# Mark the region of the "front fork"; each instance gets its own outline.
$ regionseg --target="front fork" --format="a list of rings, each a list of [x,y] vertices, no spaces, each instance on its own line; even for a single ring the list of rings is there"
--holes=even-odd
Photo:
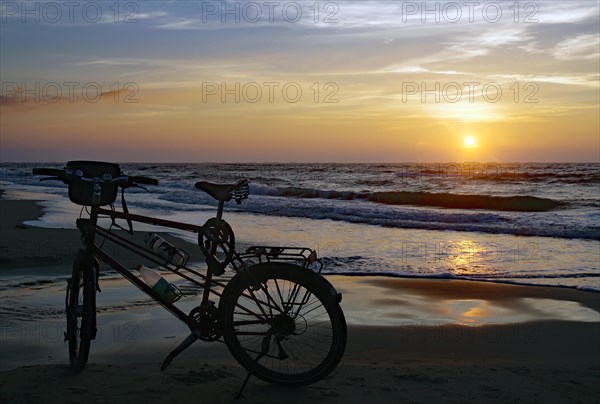
[[[94,285],[97,292],[101,291],[98,284],[99,270],[99,261],[97,257],[93,256],[89,257],[83,250],[79,250],[78,255],[75,262],[73,271],[82,271],[79,276],[80,282],[84,282],[84,277],[83,272],[91,265],[92,269],[94,272]],[[71,324],[76,324],[78,305],[74,308],[76,312],[73,312],[70,303],[71,299],[72,287],[80,288],[80,285],[72,285],[73,279],[72,277],[67,279],[67,290],[65,298],[65,307],[67,316],[72,316],[71,322],[67,321],[67,327]],[[95,340],[97,333],[96,314],[94,311],[94,324],[93,333],[90,339]],[[68,329],[64,334],[64,341],[67,341],[70,334],[70,329]],[[88,262],[81,262],[84,260]]]

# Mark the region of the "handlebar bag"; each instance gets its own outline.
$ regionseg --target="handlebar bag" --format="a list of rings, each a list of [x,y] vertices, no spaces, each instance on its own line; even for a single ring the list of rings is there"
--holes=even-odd
[[[94,161],[71,161],[67,163],[67,169],[75,171],[80,170],[83,172],[83,177],[92,178],[98,177],[102,178],[104,175],[109,174],[113,178],[121,175],[121,170],[119,164]],[[94,185],[93,182],[88,182],[77,180],[68,181],[69,186],[68,191],[69,199],[74,203],[79,205],[92,206],[93,192]],[[100,206],[112,204],[116,200],[118,189],[118,183],[103,183],[100,201]]]

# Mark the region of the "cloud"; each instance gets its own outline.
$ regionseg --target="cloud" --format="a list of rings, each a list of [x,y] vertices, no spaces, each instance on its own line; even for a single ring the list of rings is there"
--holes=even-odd
[[[303,29],[309,26],[320,29],[333,30],[368,30],[419,31],[419,35],[428,36],[433,32],[463,27],[523,25],[577,23],[595,18],[598,14],[598,6],[588,0],[572,1],[562,4],[557,1],[545,2],[520,2],[517,12],[513,1],[497,2],[413,1],[394,1],[385,0],[325,2],[316,2],[312,0],[298,0],[291,2],[252,2],[244,3],[237,0],[223,0],[225,1],[181,2],[168,13],[160,9],[160,2],[156,11],[135,15],[147,20],[155,20],[156,28],[174,30],[186,30],[221,29],[233,26],[259,28],[278,26],[284,26],[290,29]]]
[[[530,2],[534,7],[530,7],[526,10],[521,12],[522,18],[527,20],[529,18],[536,19],[543,24],[555,24],[580,23],[587,20],[598,19],[599,9],[597,1],[583,0],[577,1],[568,1],[564,2],[550,1],[544,3]]]
[[[137,20],[150,19],[168,17],[168,13],[164,11],[158,11],[154,12],[140,13],[136,13],[131,17]]]
[[[135,61],[123,59],[99,59],[81,63],[78,65],[83,66],[99,65],[112,66],[135,65],[139,63]]]
[[[56,83],[50,87],[42,87],[39,83],[35,83],[27,87],[23,88],[22,86],[12,87],[4,86],[2,95],[0,93],[0,105],[17,111],[21,111],[47,107],[55,105],[71,105],[75,103],[95,103],[101,101],[112,101],[131,95],[131,89],[106,90],[101,88],[98,94],[87,93],[78,88],[61,86]]]
[[[598,60],[600,57],[600,34],[586,34],[570,38],[567,39],[557,44],[552,51],[552,55],[558,60],[570,61],[573,60]]]
[[[553,84],[557,84],[581,86],[596,88],[600,87],[599,74],[577,75],[570,76],[564,75],[549,76],[547,75],[535,75],[513,74],[505,74],[503,75],[497,75],[491,76],[495,79],[506,83],[523,82],[533,82]]]
[[[444,75],[468,75],[472,73],[453,70],[434,70],[422,67],[423,66],[392,66],[383,69],[379,71],[372,73],[389,73],[412,74],[420,74],[424,73]]]
[[[185,30],[206,28],[206,24],[203,25],[201,21],[196,19],[192,19],[186,18],[188,19],[177,19],[173,21],[166,23],[158,25],[158,28],[170,30]]]
[[[525,46],[533,40],[533,35],[525,26],[515,26],[502,28],[488,24],[487,26],[472,27],[471,33],[467,35],[459,32],[444,35],[442,41],[438,42],[429,41],[423,47],[414,49],[409,57],[405,54],[403,62],[384,68],[383,71],[392,71],[404,73],[468,74],[456,69],[441,69],[435,67],[442,66],[447,66],[453,63],[460,63],[467,62],[473,59],[495,54],[505,48],[513,49],[520,46]],[[431,47],[435,44],[435,49]]]

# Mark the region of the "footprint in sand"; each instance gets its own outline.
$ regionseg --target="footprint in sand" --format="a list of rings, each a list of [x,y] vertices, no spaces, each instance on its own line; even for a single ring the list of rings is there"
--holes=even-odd
[[[216,369],[212,370],[201,370],[197,371],[193,370],[188,371],[187,375],[177,374],[172,376],[172,378],[178,381],[191,385],[203,382],[221,380],[231,375],[230,373],[221,369]]]
[[[400,374],[394,375],[394,378],[399,380],[406,381],[413,381],[423,383],[438,384],[443,383],[447,380],[439,377],[432,378],[425,374],[409,373],[407,374]]]

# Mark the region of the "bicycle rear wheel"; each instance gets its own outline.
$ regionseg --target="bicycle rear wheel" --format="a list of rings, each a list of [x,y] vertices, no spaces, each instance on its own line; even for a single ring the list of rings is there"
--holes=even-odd
[[[68,282],[66,301],[66,307],[67,325],[66,340],[68,341],[70,362],[71,369],[76,372],[80,372],[85,366],[88,360],[90,344],[91,340],[95,338],[96,330],[95,298],[96,286],[95,268],[90,259],[82,252],[80,252],[74,264],[73,269],[72,276]]]
[[[219,307],[221,326],[225,341],[231,353],[244,368],[259,378],[270,383],[288,385],[307,385],[322,379],[335,369],[345,351],[347,331],[344,315],[337,301],[337,293],[325,279],[301,267],[283,263],[266,263],[256,265],[249,270],[250,274],[260,285],[260,290],[252,291],[245,275],[239,274],[233,278],[224,290]]]

